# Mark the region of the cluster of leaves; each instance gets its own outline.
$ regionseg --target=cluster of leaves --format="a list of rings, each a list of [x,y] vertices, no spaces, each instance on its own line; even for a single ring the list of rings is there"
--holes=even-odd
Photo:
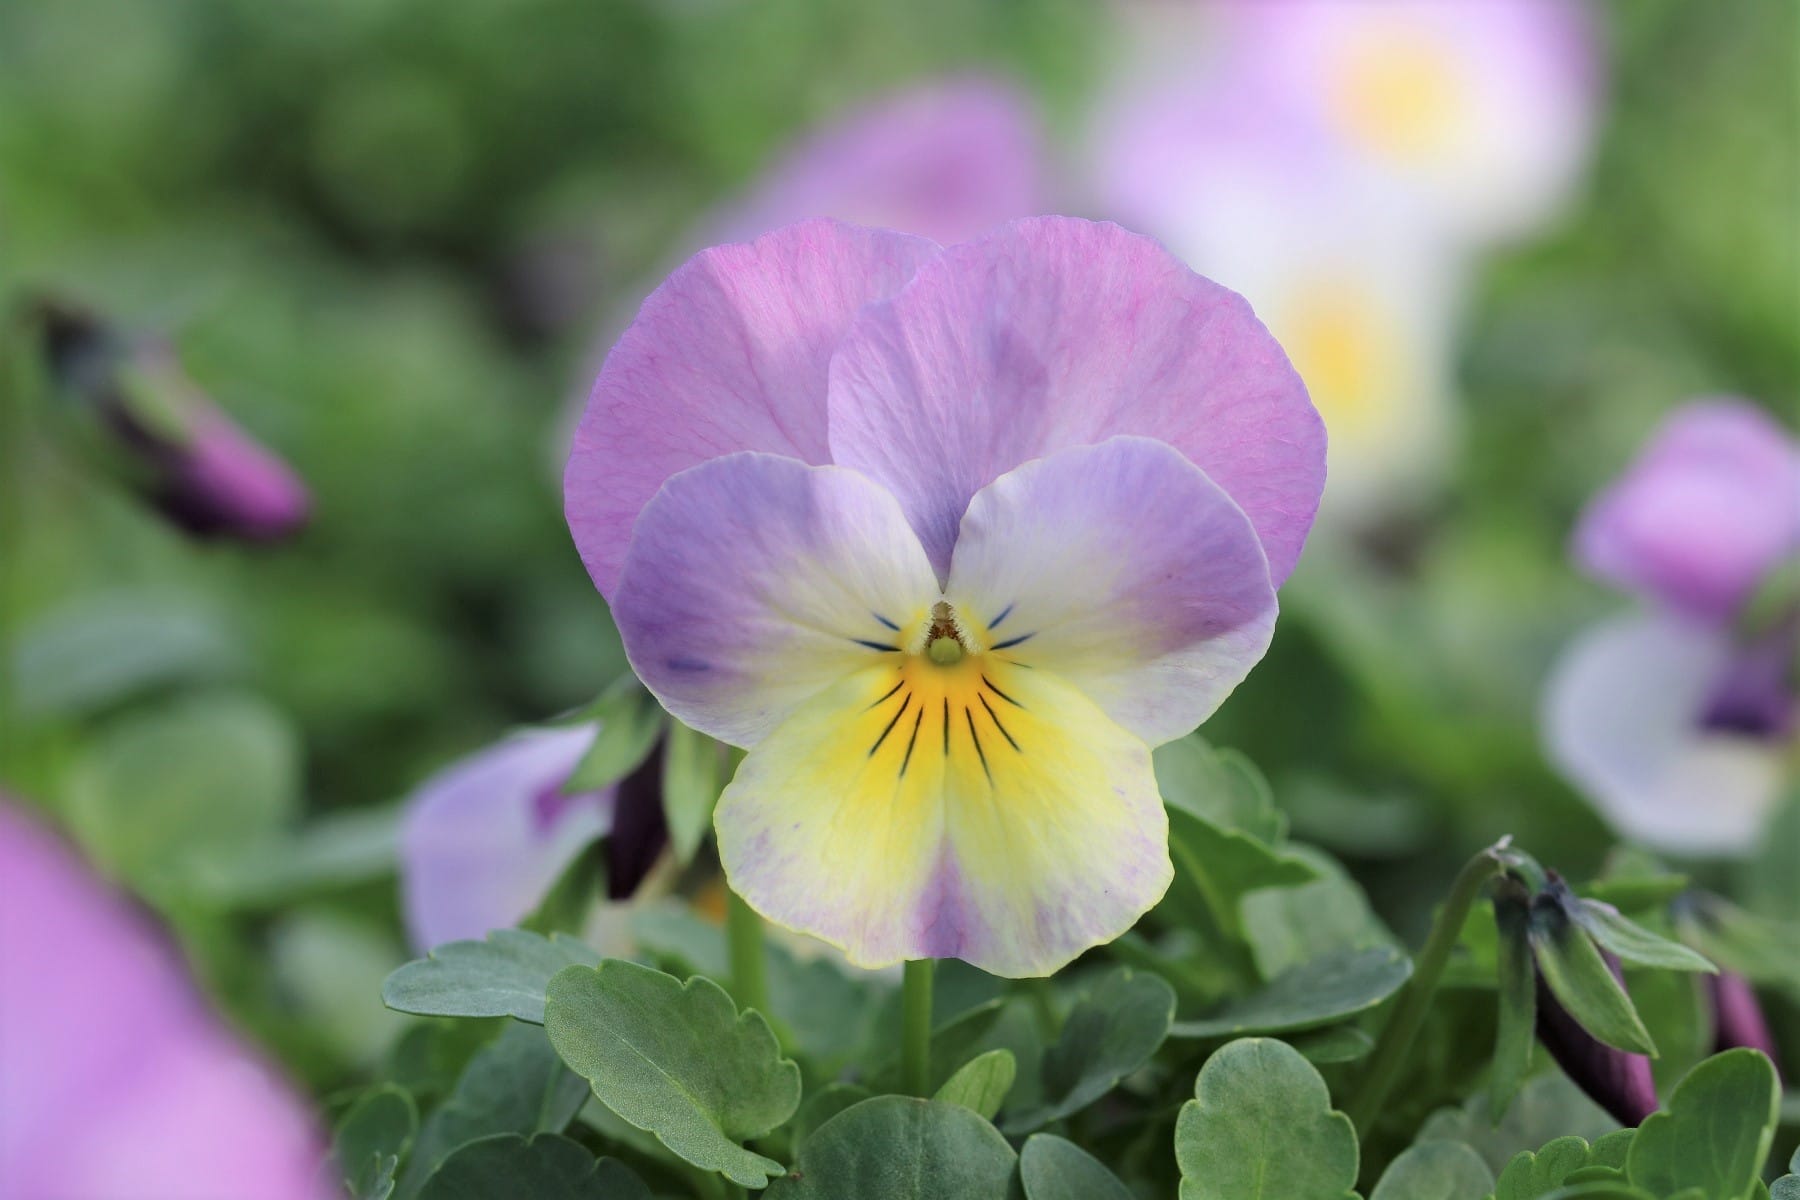
[[[901,1000],[892,980],[767,946],[767,1013],[734,1000],[725,932],[675,900],[636,908],[631,924],[641,961],[605,957],[567,934],[499,930],[483,941],[451,943],[391,974],[382,993],[388,1007],[424,1018],[399,1043],[387,1081],[355,1098],[337,1123],[337,1163],[358,1200],[450,1200],[508,1194],[591,1200],[659,1195],[837,1200],[1113,1200],[1180,1193],[1182,1200],[1376,1200],[1758,1200],[1778,1116],[1779,1084],[1767,1058],[1743,1049],[1700,1060],[1639,1130],[1610,1127],[1554,1069],[1533,1071],[1529,1015],[1520,1052],[1509,940],[1483,907],[1466,925],[1443,1008],[1455,1011],[1458,985],[1501,1013],[1498,1044],[1460,1028],[1462,1067],[1492,1074],[1492,1098],[1418,1122],[1374,1120],[1360,1133],[1334,1100],[1362,1088],[1371,1052],[1414,965],[1331,858],[1289,840],[1261,775],[1241,756],[1190,739],[1165,749],[1157,764],[1171,808],[1178,883],[1142,930],[1052,979],[1007,983],[952,962],[939,965],[927,1095],[903,1095],[894,1044]],[[1681,980],[1710,964],[1593,896],[1577,897],[1522,855],[1508,854],[1502,890],[1530,878],[1544,882],[1525,942],[1557,999],[1601,1037],[1654,1052],[1644,1020],[1598,956],[1602,947],[1642,969]],[[1617,874],[1588,890],[1665,904],[1678,883]]]

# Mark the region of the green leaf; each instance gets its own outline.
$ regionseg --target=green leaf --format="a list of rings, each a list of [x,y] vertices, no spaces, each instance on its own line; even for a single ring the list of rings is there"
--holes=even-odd
[[[1175,1130],[1176,1157],[1181,1171],[1180,1200],[1354,1200],[1359,1158],[1357,1137],[1348,1117],[1332,1109],[1329,1091],[1319,1074],[1298,1052],[1278,1040],[1255,1038],[1230,1042],[1207,1060],[1196,1081],[1195,1098],[1182,1106]]]
[[[808,1095],[787,1127],[791,1132],[796,1151],[814,1131],[839,1113],[864,1100],[872,1098],[874,1094],[865,1086],[832,1081]]]
[[[596,838],[578,852],[545,891],[532,911],[517,923],[524,931],[550,936],[561,933],[578,936],[599,901],[606,897],[607,847],[604,839]]]
[[[599,722],[599,729],[594,740],[563,787],[565,793],[596,791],[612,786],[641,764],[651,752],[668,721],[658,703],[634,676],[626,675],[590,708],[591,717]]]
[[[1498,1014],[1495,1047],[1490,1073],[1489,1094],[1490,1111],[1497,1116],[1505,1113],[1530,1069],[1536,1038],[1536,974],[1529,937],[1529,903],[1523,900],[1512,901],[1496,898],[1493,909],[1498,932],[1497,953]]]
[[[1794,869],[1794,847],[1800,846],[1800,781],[1791,785],[1766,826],[1757,853],[1743,864],[1741,871],[1742,893],[1745,904],[1764,917],[1791,927],[1800,924],[1800,873]]]
[[[1587,935],[1571,922],[1560,904],[1542,893],[1531,905],[1530,938],[1540,976],[1567,1012],[1595,1038],[1616,1048],[1655,1057],[1657,1049],[1623,988]]]
[[[19,629],[10,662],[10,686],[21,717],[44,718],[80,715],[123,701],[138,693],[172,684],[217,679],[241,673],[245,659],[225,617],[202,598],[149,590],[119,590],[82,596],[59,604]]]
[[[1243,926],[1259,976],[1269,981],[1298,966],[1333,952],[1374,948],[1397,948],[1394,938],[1374,914],[1361,887],[1345,875],[1320,866],[1328,871],[1324,878],[1294,886],[1261,889],[1245,894],[1240,903]]]
[[[1166,803],[1223,829],[1239,831],[1266,845],[1277,846],[1285,835],[1285,821],[1263,776],[1249,760],[1236,751],[1215,749],[1196,733],[1165,744],[1153,751],[1154,766],[1158,787]]]
[[[460,1145],[498,1134],[561,1133],[586,1101],[589,1091],[586,1081],[565,1068],[541,1027],[510,1021],[496,1039],[476,1053],[460,1076],[450,1097],[424,1121],[397,1192],[402,1199],[415,1195],[432,1171]]]
[[[990,1120],[998,1113],[1016,1078],[1017,1062],[1011,1050],[995,1049],[979,1055],[964,1064],[936,1092],[933,1099],[960,1104]]]
[[[1472,1148],[1456,1141],[1438,1140],[1416,1143],[1393,1161],[1382,1175],[1369,1200],[1469,1200],[1486,1195],[1494,1186],[1494,1179],[1486,1164]]]
[[[691,862],[711,826],[712,816],[721,791],[721,747],[719,743],[676,720],[669,720],[662,772],[663,801],[671,843],[678,861],[684,865]]]
[[[1133,1200],[1132,1193],[1105,1165],[1071,1142],[1052,1134],[1036,1133],[1028,1139],[1020,1153],[1019,1167],[1026,1200]]]
[[[1770,1200],[1800,1200],[1800,1147],[1792,1155],[1788,1165],[1789,1173],[1776,1180],[1770,1187]]]
[[[1245,895],[1258,889],[1299,885],[1320,878],[1320,870],[1300,857],[1273,849],[1250,834],[1218,825],[1184,809],[1172,806],[1169,810],[1171,856],[1176,870],[1167,902],[1178,912],[1192,912],[1196,920],[1214,922],[1226,936],[1241,939],[1244,935],[1239,904]]]
[[[542,1134],[528,1138],[512,1133],[469,1142],[450,1155],[428,1179],[420,1193],[421,1200],[493,1200],[497,1197],[527,1197],[531,1200],[652,1200],[652,1194],[640,1178],[615,1159],[597,1159],[579,1143],[557,1134]]]
[[[319,893],[336,891],[391,876],[395,871],[400,806],[345,810],[320,817],[299,830],[276,832],[244,845],[198,854],[190,869],[191,889],[200,902],[219,908],[268,909]]]
[[[1659,1200],[1659,1198],[1643,1190],[1624,1183],[1611,1181],[1599,1181],[1574,1184],[1546,1194],[1545,1200]],[[1668,1198],[1668,1200],[1707,1200],[1704,1196],[1694,1195],[1690,1196],[1685,1193],[1681,1196]]]
[[[745,1187],[763,1187],[782,1165],[743,1148],[742,1141],[768,1132],[792,1117],[800,1101],[801,1085],[798,1065],[783,1057],[767,1022],[755,1010],[739,1014],[725,990],[701,976],[683,983],[664,973],[623,960],[607,959],[596,968],[571,966],[556,976],[547,988],[546,1028],[562,1060],[591,1083],[595,1095],[626,1122],[650,1132],[682,1159],[702,1169],[719,1172]]]
[[[1581,1137],[1569,1136],[1552,1140],[1536,1152],[1522,1151],[1511,1160],[1502,1171],[1495,1189],[1494,1200],[1539,1200],[1562,1186],[1574,1172],[1594,1164],[1594,1155],[1587,1141]]]
[[[427,959],[411,961],[390,974],[382,989],[383,1002],[391,1009],[419,1015],[462,1017],[508,1017],[543,1025],[546,987],[555,974],[572,965],[592,966],[600,961],[599,955],[580,941],[559,935],[548,937],[517,930],[494,930],[485,941],[457,941],[433,949]]]
[[[1176,1007],[1173,989],[1159,977],[1122,967],[1113,970],[1079,999],[1052,1046],[1046,1051],[1042,1066],[1044,1103],[1009,1117],[1003,1124],[1009,1134],[1024,1133],[1079,1111],[1100,1098],[1151,1058],[1167,1037]]]
[[[822,1075],[831,1075],[868,1041],[876,1014],[878,989],[868,976],[853,978],[825,957],[801,961],[776,942],[766,944],[771,1025],[787,1035],[784,1044],[797,1048]],[[631,916],[631,930],[638,943],[674,973],[724,977],[729,971],[724,931],[720,926],[702,921],[681,904],[671,901],[646,905]]]
[[[1714,895],[1698,896],[1684,912],[1680,922],[1681,935],[1726,970],[1745,976],[1756,984],[1782,988],[1792,998],[1800,1003],[1800,956],[1792,953],[1793,934],[1788,925],[1744,910]]]
[[[1680,944],[1662,937],[1627,919],[1613,906],[1594,900],[1575,899],[1568,908],[1574,920],[1596,942],[1627,965],[1676,971],[1716,974],[1718,969],[1702,956]]]
[[[1604,1141],[1619,1125],[1559,1071],[1540,1073],[1528,1079],[1507,1111],[1497,1116],[1489,1112],[1487,1095],[1480,1093],[1469,1097],[1460,1107],[1439,1109],[1428,1118],[1415,1138],[1420,1141],[1443,1139],[1458,1140],[1475,1148],[1494,1172],[1499,1173],[1519,1151],[1539,1147],[1556,1138],[1573,1132],[1592,1141]]]
[[[409,1093],[393,1084],[383,1084],[365,1093],[340,1117],[333,1134],[333,1156],[346,1185],[355,1200],[384,1200],[393,1193],[395,1172],[400,1161],[406,1159],[418,1126],[417,1110]]]
[[[1353,1024],[1344,1024],[1311,1031],[1302,1031],[1283,1038],[1312,1063],[1321,1065],[1352,1062],[1362,1059],[1374,1048],[1373,1037]]]
[[[1650,1063],[1657,1095],[1667,1096],[1692,1067],[1714,1052],[1715,1033],[1710,990],[1703,979],[1695,974],[1655,969],[1632,971],[1627,976],[1628,989],[1636,1010],[1661,1053]]]
[[[189,696],[109,722],[89,744],[75,769],[69,799],[71,821],[84,846],[104,870],[152,893],[186,893],[191,887],[189,867],[198,857],[228,853],[274,835],[296,811],[300,773],[299,744],[290,723],[264,702],[249,695]]]
[[[1768,1155],[1779,1113],[1780,1087],[1773,1065],[1759,1051],[1738,1048],[1711,1057],[1694,1068],[1671,1095],[1666,1109],[1644,1119],[1627,1155],[1627,1173],[1631,1183],[1663,1196],[1694,1187],[1711,1200],[1739,1200],[1750,1195]]]
[[[1268,1033],[1308,1029],[1334,1024],[1376,1006],[1400,988],[1411,975],[1411,960],[1393,949],[1369,949],[1328,955],[1293,969],[1253,993],[1230,1002],[1204,1018],[1174,1023],[1169,1035],[1182,1038],[1218,1038],[1250,1033]]]
[[[1008,1200],[1018,1157],[993,1125],[962,1105],[897,1096],[882,1096],[854,1105],[820,1126],[803,1144],[792,1173],[771,1183],[765,1195],[768,1200]]]

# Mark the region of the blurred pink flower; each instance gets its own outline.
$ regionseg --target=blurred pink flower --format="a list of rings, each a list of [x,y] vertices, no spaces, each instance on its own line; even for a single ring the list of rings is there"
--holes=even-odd
[[[175,955],[149,921],[89,874],[66,846],[9,803],[0,799],[0,875],[6,894],[0,910],[0,1196],[27,1200],[320,1200],[335,1193],[325,1185],[324,1147],[304,1107],[257,1055],[245,1047],[204,1007]]]
[[[49,302],[41,307],[48,353],[55,384],[95,419],[117,450],[112,464],[172,522],[194,534],[261,542],[279,540],[296,533],[309,519],[312,498],[289,465],[246,433],[187,377],[171,345],[158,338],[127,335],[91,313]]]
[[[996,78],[966,77],[928,83],[885,96],[841,116],[809,134],[770,165],[745,197],[729,205],[696,245],[749,240],[782,225],[810,217],[831,217],[857,224],[890,228],[946,243],[966,240],[1013,218],[1036,215],[1047,208],[1044,142],[1032,100],[1014,86]]]
[[[1614,619],[1582,635],[1566,652],[1550,680],[1545,709],[1546,742],[1552,757],[1622,834],[1661,850],[1694,854],[1748,853],[1792,774],[1800,714],[1794,671],[1800,631],[1800,600],[1792,574],[1800,548],[1800,446],[1762,411],[1742,401],[1712,400],[1691,404],[1673,415],[1624,476],[1588,506],[1573,541],[1576,558],[1591,574],[1645,598],[1656,611]]]

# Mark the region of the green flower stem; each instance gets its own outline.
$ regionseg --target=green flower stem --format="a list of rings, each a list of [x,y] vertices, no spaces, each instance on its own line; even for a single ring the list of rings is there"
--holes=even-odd
[[[1409,1049],[1413,1047],[1450,956],[1471,909],[1490,879],[1507,867],[1510,836],[1478,853],[1462,868],[1418,958],[1412,977],[1381,1033],[1357,1089],[1345,1109],[1359,1133],[1366,1135],[1397,1079]]]
[[[726,922],[731,988],[740,1008],[753,1008],[764,1014],[769,1014],[766,956],[762,918],[732,889],[727,887]]]
[[[931,1077],[930,1048],[932,1025],[933,981],[935,959],[907,961],[904,965],[902,992],[902,1030],[901,1053],[902,1088],[906,1094],[929,1097]]]

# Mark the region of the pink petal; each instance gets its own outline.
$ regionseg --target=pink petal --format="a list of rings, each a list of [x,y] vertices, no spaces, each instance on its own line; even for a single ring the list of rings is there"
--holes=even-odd
[[[1690,404],[1672,416],[1625,475],[1587,508],[1573,541],[1577,558],[1598,578],[1657,600],[1681,613],[1712,621],[1730,620],[1771,570],[1800,550],[1800,445],[1761,410],[1743,401],[1717,400]]]
[[[895,292],[937,248],[924,239],[819,220],[786,227],[748,244],[722,245],[697,254],[654,291],[604,364],[575,434],[565,477],[565,510],[577,547],[597,587],[611,597],[637,515],[666,478],[690,466],[741,450],[767,450],[815,463],[826,462],[826,369],[831,353],[859,307]]]
[[[1277,584],[1292,570],[1316,511],[1324,477],[1325,431],[1291,365],[1241,297],[1192,273],[1157,244],[1112,225],[1048,216],[1013,223],[995,234],[945,251],[890,301],[869,307],[857,318],[830,368],[830,441],[833,460],[871,474],[896,494],[940,574],[948,571],[959,522],[972,496],[1001,474],[1033,458],[1123,433],[1167,441],[1200,467],[1245,511],[1261,539]]]
[[[449,941],[482,938],[493,929],[511,927],[534,909],[557,878],[583,848],[611,828],[615,791],[562,795],[562,788],[594,739],[598,726],[522,731],[449,767],[423,784],[410,799],[399,846],[405,919],[413,945],[422,951]]]
[[[1278,609],[1262,547],[1242,510],[1203,472],[1163,442],[1121,436],[1095,446],[1067,449],[1009,472],[975,495],[962,522],[946,594],[953,605],[985,629],[990,654],[1056,674],[1070,682],[1124,728],[1153,745],[1185,735],[1207,718],[1265,654]]]
[[[808,697],[859,669],[900,655],[901,630],[920,626],[939,592],[923,551],[891,494],[857,472],[746,452],[700,465],[670,479],[643,511],[612,607],[633,670],[673,715],[694,728],[742,747],[755,745]]]

